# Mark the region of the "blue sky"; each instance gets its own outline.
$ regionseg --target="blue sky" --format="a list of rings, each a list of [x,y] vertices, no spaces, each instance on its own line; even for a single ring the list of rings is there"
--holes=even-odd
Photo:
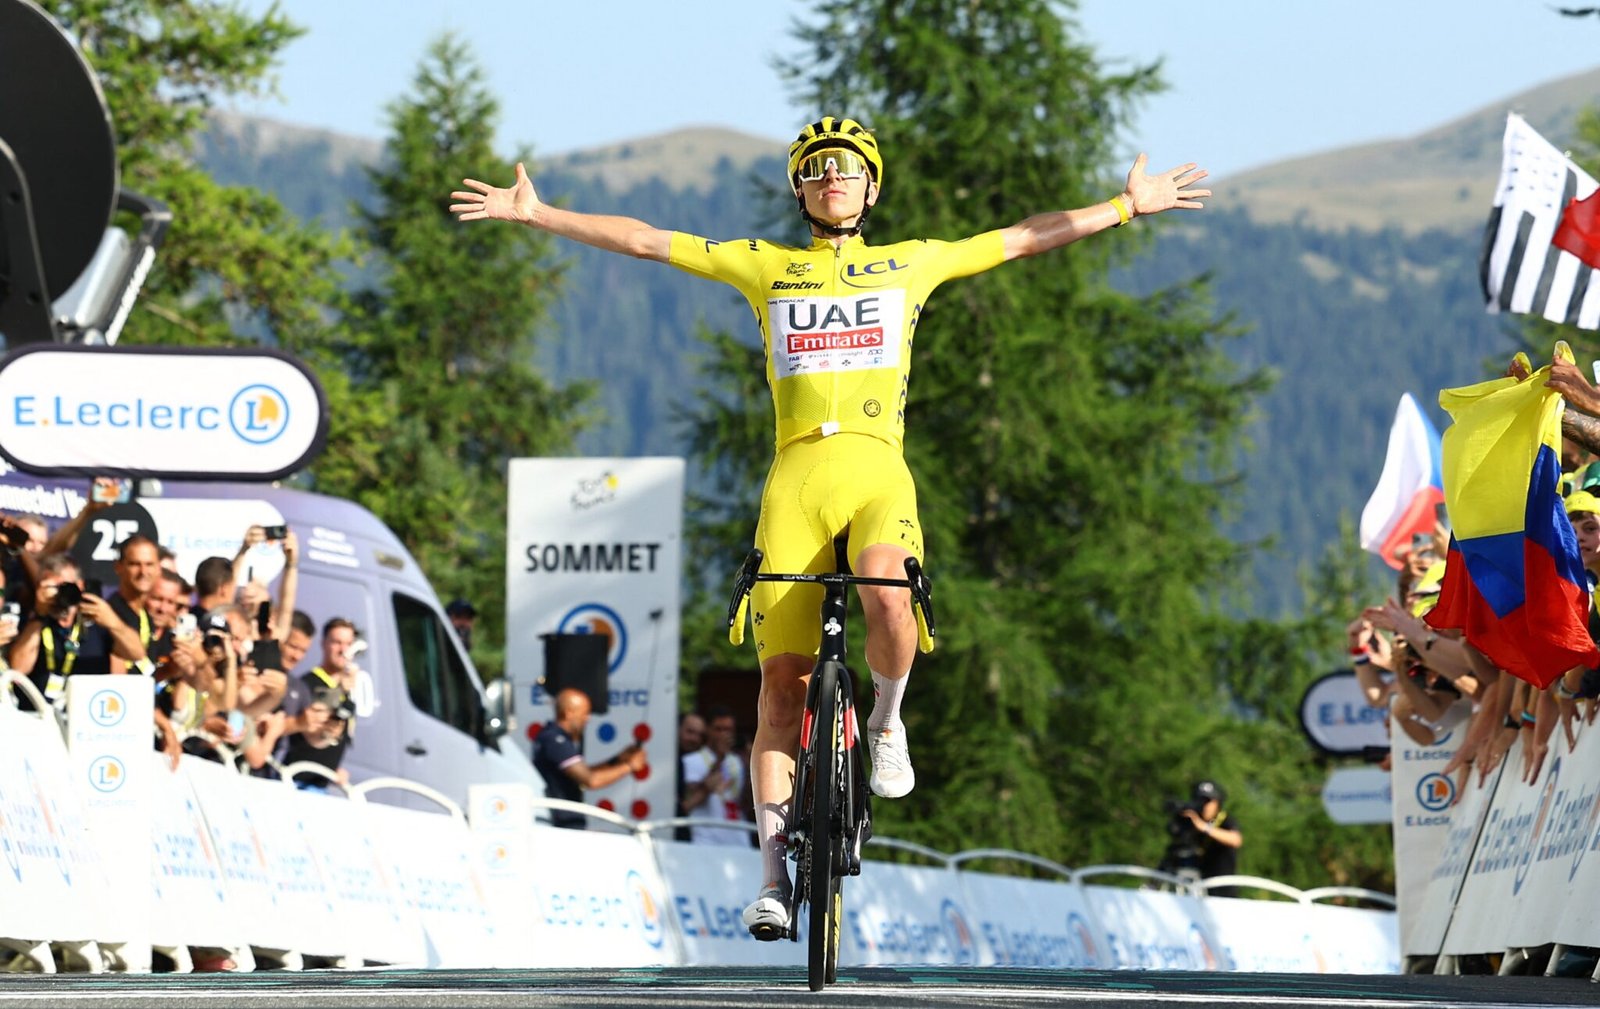
[[[1361,142],[1410,136],[1543,83],[1600,66],[1600,19],[1562,19],[1545,0],[1218,0],[1192,5],[1162,0],[1135,5],[1118,0],[1084,0],[1076,16],[1086,38],[1112,67],[1163,59],[1170,91],[1146,102],[1121,146],[1130,156],[1145,149],[1157,167],[1195,160],[1219,176],[1300,155]],[[788,26],[811,8],[791,0],[681,0],[669,4],[614,0],[556,4],[541,0],[280,0],[279,6],[310,33],[288,47],[279,70],[279,97],[234,104],[236,109],[361,136],[383,136],[385,105],[406,92],[427,43],[441,31],[454,30],[470,45],[502,104],[501,139],[505,150],[527,143],[538,157],[693,125],[720,125],[785,141],[812,115],[794,105],[770,61],[796,51]],[[246,9],[265,10],[270,0],[243,0]]]

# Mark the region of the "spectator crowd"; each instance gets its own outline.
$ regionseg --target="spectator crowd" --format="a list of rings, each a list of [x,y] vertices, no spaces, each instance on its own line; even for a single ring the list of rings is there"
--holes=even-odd
[[[39,515],[0,515],[0,663],[14,674],[6,699],[29,711],[42,703],[64,716],[68,681],[76,674],[127,674],[149,678],[155,701],[152,741],[176,763],[181,753],[242,766],[254,775],[276,778],[290,772],[300,788],[323,789],[329,781],[349,782],[341,763],[355,736],[358,632],[351,620],[327,614],[320,627],[311,615],[295,609],[299,548],[293,529],[250,525],[234,558],[211,556],[197,565],[192,583],[178,572],[175,555],[144,534],[132,534],[116,545],[115,584],[104,585],[86,576],[72,549],[96,513],[116,502],[115,481],[95,479],[86,506],[53,533]],[[255,579],[249,560],[263,547],[282,551],[283,566],[274,587]],[[302,668],[320,637],[320,661],[307,670]]]
[[[1538,779],[1557,730],[1572,744],[1580,723],[1592,723],[1600,706],[1600,670],[1576,665],[1544,690],[1501,669],[1457,630],[1436,630],[1423,620],[1440,597],[1451,534],[1442,513],[1431,534],[1417,534],[1394,558],[1400,562],[1394,594],[1381,603],[1365,607],[1346,627],[1351,661],[1367,703],[1387,710],[1391,734],[1400,733],[1421,746],[1432,746],[1460,728],[1461,741],[1444,772],[1462,785],[1474,771],[1480,782],[1505,761],[1516,761],[1505,769],[1531,783]],[[1562,424],[1561,489],[1565,512],[1574,532],[1590,592],[1588,627],[1590,637],[1600,642],[1600,618],[1595,609],[1593,592],[1600,579],[1600,393],[1575,364],[1557,359],[1545,384],[1565,400]],[[1509,367],[1506,375],[1526,379],[1528,370],[1520,359]]]

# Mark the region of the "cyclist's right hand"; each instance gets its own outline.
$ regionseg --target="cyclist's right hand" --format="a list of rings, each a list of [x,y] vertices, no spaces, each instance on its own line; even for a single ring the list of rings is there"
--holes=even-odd
[[[486,220],[504,220],[531,224],[541,203],[522,163],[518,162],[515,169],[516,178],[513,186],[509,188],[496,187],[474,179],[463,179],[463,184],[474,191],[455,191],[450,195],[455,202],[449,208],[459,221]]]

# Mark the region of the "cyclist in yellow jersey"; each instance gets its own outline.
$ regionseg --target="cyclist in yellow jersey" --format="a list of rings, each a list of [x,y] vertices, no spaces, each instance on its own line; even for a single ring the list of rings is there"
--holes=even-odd
[[[884,185],[884,164],[874,135],[852,119],[825,117],[805,127],[789,149],[788,177],[812,240],[806,247],[750,239],[722,241],[658,229],[634,219],[574,212],[542,203],[521,164],[509,189],[467,179],[450,209],[463,221],[504,220],[520,222],[594,247],[666,263],[740,290],[760,322],[776,421],[775,458],[764,489],[755,540],[773,571],[820,572],[832,569],[834,537],[848,531],[848,557],[855,573],[880,578],[904,577],[904,559],[924,552],[913,483],[902,456],[905,403],[915,327],[927,295],[941,283],[1054,249],[1141,216],[1172,209],[1201,209],[1210,190],[1192,188],[1208,174],[1191,163],[1151,176],[1143,153],[1133,163],[1123,191],[1105,202],[1074,210],[1045,213],[959,241],[917,240],[886,246],[866,246],[859,234]],[[788,873],[784,838],[805,687],[819,643],[820,586],[761,582],[753,589],[751,610],[762,674],[758,728],[750,761],[765,884],[743,917],[756,939],[780,939],[787,928]],[[915,781],[898,711],[916,648],[916,627],[905,589],[860,586],[875,702],[867,726],[874,793],[891,798],[909,793]]]

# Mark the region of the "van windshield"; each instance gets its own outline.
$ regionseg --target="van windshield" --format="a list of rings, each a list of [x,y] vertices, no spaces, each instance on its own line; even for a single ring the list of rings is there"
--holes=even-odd
[[[483,713],[480,698],[454,642],[450,638],[451,632],[426,602],[395,591],[393,601],[408,694],[417,708],[475,738],[481,738]]]

